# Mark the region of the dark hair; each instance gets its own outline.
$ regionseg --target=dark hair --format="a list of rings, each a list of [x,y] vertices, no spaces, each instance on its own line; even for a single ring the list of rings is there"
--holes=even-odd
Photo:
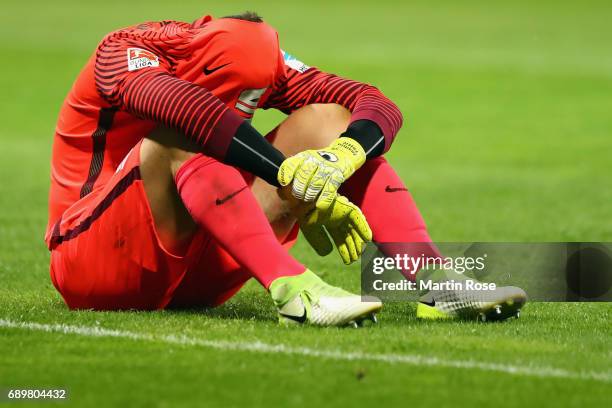
[[[243,20],[253,22],[259,23],[263,22],[263,20],[261,16],[260,16],[255,12],[250,11],[246,11],[243,13],[235,15],[231,15],[222,17],[223,18],[230,18]]]

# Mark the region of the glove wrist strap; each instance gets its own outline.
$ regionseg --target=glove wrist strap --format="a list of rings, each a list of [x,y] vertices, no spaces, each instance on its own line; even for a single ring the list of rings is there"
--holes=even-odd
[[[354,158],[355,169],[359,168],[364,164],[366,159],[366,155],[365,151],[359,142],[351,138],[347,137],[340,137],[332,143],[329,149],[333,152],[337,152],[340,151],[346,154],[350,154]]]

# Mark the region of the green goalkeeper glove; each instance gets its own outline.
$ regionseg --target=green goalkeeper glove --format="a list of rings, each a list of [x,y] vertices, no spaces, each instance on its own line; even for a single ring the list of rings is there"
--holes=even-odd
[[[283,162],[278,173],[278,180],[282,187],[292,184],[292,194],[301,201],[309,202],[316,201],[316,207],[320,210],[325,211],[329,210],[337,195],[337,191],[342,183],[352,175],[357,169],[363,165],[366,159],[366,154],[362,146],[356,141],[347,137],[340,137],[327,148],[318,150],[307,150],[290,157]]]
[[[364,249],[364,244],[372,240],[372,232],[361,210],[344,196],[338,195],[332,204],[328,211],[322,211],[304,202],[300,202],[293,198],[292,212],[296,217],[301,230],[306,239],[320,256],[328,255],[334,248],[328,236],[331,236],[343,261],[347,265],[359,259]],[[281,194],[281,196],[290,194]]]

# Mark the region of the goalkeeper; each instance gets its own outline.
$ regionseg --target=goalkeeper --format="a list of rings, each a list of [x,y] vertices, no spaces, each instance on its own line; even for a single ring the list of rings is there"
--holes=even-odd
[[[269,291],[282,321],[330,325],[356,324],[381,309],[380,302],[362,302],[360,297],[327,284],[287,253],[297,236],[297,226],[321,256],[333,249],[325,230],[330,234],[345,264],[357,260],[365,242],[373,238],[379,242],[423,242],[423,253],[436,253],[415,204],[400,179],[381,155],[388,150],[403,120],[398,108],[374,87],[332,75],[306,65],[279,48],[277,33],[252,12],[218,19],[207,16],[190,23],[171,21],[143,23],[107,34],[75,82],[62,107],[54,140],[46,242],[51,252],[50,278],[70,308],[105,310],[208,306],[220,305],[236,293],[253,276]],[[290,116],[264,138],[249,123],[257,108],[282,110]]]
[[[354,324],[380,310],[380,302],[361,302],[361,297],[327,284],[287,253],[297,236],[298,225],[320,254],[331,252],[330,234],[346,264],[357,259],[372,234],[359,208],[328,190],[325,211],[292,196],[289,186],[279,190],[278,171],[286,157],[302,150],[298,126],[313,126],[298,118],[313,104],[338,104],[353,112],[352,127],[355,132],[387,129],[386,142],[377,145],[389,144],[401,122],[399,110],[375,88],[308,68],[279,48],[278,34],[255,14],[246,14],[215,19],[207,15],[191,23],[172,21],[143,23],[107,34],[74,83],[62,107],[54,139],[46,242],[51,252],[50,268],[51,280],[70,308],[104,310],[210,306],[220,305],[236,293],[248,279],[255,277],[269,292],[283,321],[330,325]],[[256,108],[276,108],[290,114],[289,118],[264,138],[249,124]],[[363,151],[358,141],[347,136],[342,138]],[[345,144],[329,151],[342,157]],[[361,165],[365,157],[358,151],[355,157]],[[294,133],[296,143],[287,144]]]

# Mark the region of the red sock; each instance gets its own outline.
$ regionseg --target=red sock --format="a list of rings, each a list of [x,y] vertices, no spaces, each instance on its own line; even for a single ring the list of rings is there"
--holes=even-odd
[[[393,257],[406,254],[412,257],[423,257],[437,258],[441,256],[436,246],[432,243],[424,221],[412,197],[402,181],[387,161],[382,156],[368,161],[341,186],[341,193],[345,195],[355,204],[361,208],[373,232],[373,241],[377,243],[381,251],[388,257]],[[409,280],[415,280],[416,272],[405,268],[402,272]]]
[[[221,163],[214,159],[199,154],[185,162],[178,171],[175,178],[179,193],[186,207],[196,223],[209,232],[230,255],[266,288],[278,277],[301,274],[306,268],[294,259],[279,243],[267,219],[245,181],[237,169]]]

